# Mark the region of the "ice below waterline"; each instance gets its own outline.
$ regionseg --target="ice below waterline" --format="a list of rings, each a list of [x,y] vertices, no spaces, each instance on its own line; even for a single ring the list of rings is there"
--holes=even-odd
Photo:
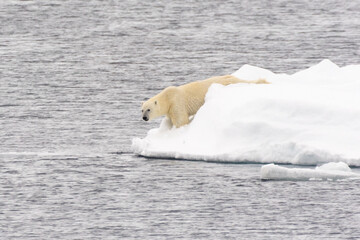
[[[206,97],[205,102],[189,125],[177,129],[168,127],[167,119],[163,120],[159,128],[150,130],[145,138],[133,138],[132,149],[137,154],[149,157],[190,159],[195,160],[237,162],[282,163],[309,165],[317,165],[323,163],[341,161],[352,166],[360,166],[360,65],[352,65],[340,68],[329,60],[323,60],[319,64],[291,75],[283,74],[275,74],[268,70],[246,64],[233,74],[239,78],[249,80],[265,78],[272,84],[237,84],[226,86],[214,84],[210,87]]]

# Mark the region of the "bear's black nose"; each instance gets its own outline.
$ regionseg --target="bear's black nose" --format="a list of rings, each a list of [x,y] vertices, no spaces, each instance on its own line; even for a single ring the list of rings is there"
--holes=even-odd
[[[143,119],[144,121],[148,121],[148,117],[144,116]]]

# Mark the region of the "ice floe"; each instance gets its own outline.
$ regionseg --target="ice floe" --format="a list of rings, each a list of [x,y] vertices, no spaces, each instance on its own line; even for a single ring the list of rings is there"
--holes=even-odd
[[[324,60],[318,64],[293,74],[276,74],[268,70],[246,64],[233,74],[239,78],[249,80],[261,78],[265,78],[272,84],[235,84],[227,86],[212,84],[206,96],[205,103],[200,109],[190,124],[180,128],[169,128],[166,117],[159,127],[148,132],[146,137],[133,139],[132,148],[135,153],[143,156],[165,158],[177,158],[208,161],[275,163],[314,165],[330,162],[337,162],[341,161],[352,166],[360,166],[360,65],[353,65],[340,67],[328,60]]]
[[[290,180],[294,181],[317,180],[336,180],[343,179],[347,178],[360,179],[360,174],[353,172],[346,163],[340,162],[330,162],[314,169],[304,168],[289,168],[272,164],[268,164],[261,167],[261,179],[266,180]]]

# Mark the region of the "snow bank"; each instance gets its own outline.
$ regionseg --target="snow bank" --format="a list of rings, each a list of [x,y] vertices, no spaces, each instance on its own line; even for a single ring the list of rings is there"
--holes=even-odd
[[[360,179],[360,174],[352,172],[348,165],[346,163],[340,162],[336,163],[332,162],[323,165],[314,169],[296,168],[287,168],[272,164],[268,164],[261,167],[261,179],[266,180],[291,180],[295,181],[308,180],[335,180],[347,178],[353,178]]]
[[[167,119],[163,120],[159,128],[150,130],[145,138],[133,138],[132,149],[137,154],[149,157],[170,158],[177,158],[210,161],[277,163],[312,165],[334,161],[341,161],[353,166],[360,166],[360,65],[353,65],[340,68],[329,60],[325,60],[316,65],[292,75],[282,74],[275,74],[268,70],[248,65],[245,65],[233,74],[242,79],[252,79],[265,78],[273,84],[258,85],[252,84],[237,84],[226,86],[214,84],[209,88],[205,102],[189,125],[177,129],[168,127]]]

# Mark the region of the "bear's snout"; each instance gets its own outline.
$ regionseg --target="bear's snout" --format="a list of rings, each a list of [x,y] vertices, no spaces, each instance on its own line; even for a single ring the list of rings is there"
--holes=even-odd
[[[148,121],[149,120],[147,116],[143,116],[143,120],[146,121]]]

